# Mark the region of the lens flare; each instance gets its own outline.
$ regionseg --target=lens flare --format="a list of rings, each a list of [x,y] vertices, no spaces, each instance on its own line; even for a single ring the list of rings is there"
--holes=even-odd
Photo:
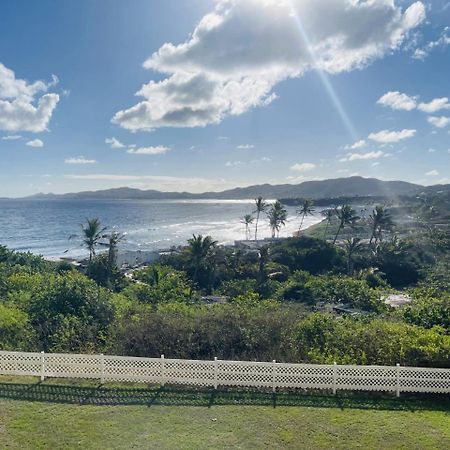
[[[356,141],[358,139],[358,135],[353,124],[346,111],[333,86],[332,85],[328,76],[324,71],[320,69],[309,38],[307,34],[300,18],[292,1],[290,0],[289,4],[291,8],[291,13],[298,26],[300,36],[304,43],[312,61],[314,69],[317,73],[337,112],[345,127],[352,139]]]

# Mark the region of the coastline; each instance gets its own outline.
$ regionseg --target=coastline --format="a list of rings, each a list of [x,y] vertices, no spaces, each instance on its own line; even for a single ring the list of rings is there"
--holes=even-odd
[[[184,246],[193,235],[211,236],[222,245],[234,245],[236,241],[245,240],[245,228],[241,221],[243,215],[254,212],[254,200],[214,200],[150,201],[142,200],[137,202],[121,201],[92,201],[84,202],[69,200],[56,202],[42,199],[38,201],[28,202],[9,200],[0,221],[0,228],[4,231],[0,244],[14,250],[40,255],[45,259],[51,261],[82,261],[89,254],[82,248],[80,239],[69,241],[68,236],[79,235],[80,225],[89,217],[98,217],[102,224],[110,229],[126,234],[126,240],[119,247],[120,254],[132,255],[132,259],[147,253],[153,254],[175,247]],[[298,229],[300,221],[295,207],[288,208],[288,219],[280,234],[280,238],[293,236]],[[317,208],[315,215],[304,220],[303,232],[322,221],[321,208]],[[259,239],[269,237],[271,233],[267,219],[263,215],[259,222]],[[22,228],[24,222],[31,225]]]
[[[135,267],[156,262],[161,254],[172,251],[175,248],[186,246],[186,242],[168,247],[160,247],[153,249],[136,249],[138,250],[124,249],[118,251],[118,266],[126,265]],[[257,241],[244,239],[231,242],[218,243],[222,246],[238,248],[257,248],[262,244],[268,244],[275,241],[279,241],[295,237],[295,233],[291,236],[281,236],[276,238],[264,237]],[[51,256],[42,256],[46,261],[57,262],[66,261],[76,265],[86,263],[87,259],[87,255],[82,257],[78,257],[62,254]],[[302,233],[322,223],[325,220],[321,218],[314,223],[309,224],[302,229]]]

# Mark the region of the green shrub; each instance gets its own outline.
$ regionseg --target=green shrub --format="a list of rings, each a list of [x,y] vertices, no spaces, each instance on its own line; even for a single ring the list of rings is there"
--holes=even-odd
[[[33,292],[30,304],[29,311],[31,322],[36,331],[43,350],[74,351],[82,351],[100,347],[104,345],[109,325],[113,318],[113,311],[110,301],[110,293],[97,285],[82,274],[75,272],[62,275],[46,275],[45,284]]]
[[[378,319],[372,320],[365,320],[350,318],[337,318],[331,315],[321,314],[314,314],[298,324],[294,340],[298,359],[315,363],[330,363],[334,361],[344,364],[371,364],[394,365],[398,362],[402,365],[419,366],[450,367],[450,336],[446,335],[441,328],[425,329],[418,326]]]
[[[23,350],[33,350],[35,343],[35,335],[29,321],[28,315],[24,312],[18,309],[17,307],[0,303],[0,349],[5,350],[14,350],[18,351]]]

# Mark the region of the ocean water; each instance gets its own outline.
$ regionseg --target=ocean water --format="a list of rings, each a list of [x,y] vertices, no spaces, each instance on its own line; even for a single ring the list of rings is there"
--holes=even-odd
[[[221,244],[228,244],[239,239],[245,239],[245,228],[239,219],[245,214],[252,213],[254,209],[253,200],[65,200],[0,200],[0,244],[19,251],[28,251],[50,258],[57,258],[63,255],[77,258],[86,256],[86,252],[81,246],[78,239],[69,240],[69,236],[80,233],[81,225],[88,218],[98,217],[103,225],[126,234],[126,241],[120,245],[122,250],[160,250],[183,244],[194,234],[210,235]],[[287,225],[280,231],[280,236],[291,236],[298,228],[300,220],[295,214],[295,208],[287,208],[289,215]],[[269,237],[270,232],[266,217],[261,215],[258,238]],[[318,207],[315,216],[305,218],[303,229],[322,220]]]

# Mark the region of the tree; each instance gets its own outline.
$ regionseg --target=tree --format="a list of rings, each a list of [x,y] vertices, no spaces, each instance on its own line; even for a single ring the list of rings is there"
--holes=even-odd
[[[190,260],[194,267],[194,271],[192,279],[193,284],[195,285],[197,281],[198,273],[200,269],[211,255],[212,251],[217,244],[217,241],[215,241],[209,236],[204,237],[201,235],[193,235],[193,238],[188,240],[188,249]]]
[[[117,261],[118,245],[126,239],[125,235],[119,232],[113,231],[112,233],[106,236],[107,242],[106,244],[102,244],[108,246],[108,265],[112,271],[113,270],[116,269]]]
[[[385,207],[381,205],[377,205],[370,216],[369,215],[369,220],[372,226],[372,231],[370,241],[370,246],[375,238],[375,244],[382,239],[382,235],[383,231],[390,231],[393,226],[393,222],[391,217],[389,213]]]
[[[258,280],[259,284],[261,284],[265,281],[266,277],[266,266],[270,259],[270,255],[269,248],[266,246],[260,248],[259,253],[259,261]]]
[[[101,239],[105,238],[104,233],[107,228],[102,226],[100,220],[97,218],[93,218],[91,219],[87,219],[86,225],[81,225],[82,233],[81,237],[82,239],[82,244],[89,252],[89,262],[91,262],[96,253],[96,248],[100,243]],[[69,239],[76,237],[76,235],[72,235]]]
[[[343,205],[342,207],[335,210],[336,215],[339,221],[339,226],[334,239],[333,244],[335,244],[337,240],[338,236],[343,228],[348,225],[353,227],[359,218],[356,213],[350,205]]]
[[[254,218],[251,214],[247,214],[241,219],[241,223],[245,225],[245,228],[246,240],[249,240],[250,230],[249,228],[252,223],[253,223],[254,219]]]
[[[254,212],[256,214],[255,231],[255,241],[257,240],[258,226],[260,215],[261,213],[266,211],[268,207],[268,205],[264,199],[262,198],[264,197],[259,196],[259,197],[255,199],[255,204],[256,208]]]
[[[301,220],[298,232],[299,237],[302,228],[305,217],[309,215],[313,215],[315,210],[313,207],[313,201],[306,198],[303,202],[302,206],[297,210],[297,214],[301,216]]]
[[[271,208],[268,213],[269,224],[272,231],[272,238],[274,238],[276,234],[278,235],[280,230],[283,225],[284,227],[286,222],[287,216],[287,211],[279,201],[276,201]]]
[[[353,255],[359,251],[363,248],[363,244],[360,238],[354,237],[347,239],[345,243],[345,249],[347,256],[347,270],[349,275],[353,274]]]
[[[383,272],[388,283],[394,287],[403,287],[412,285],[417,283],[423,273],[421,269],[424,263],[422,257],[413,243],[409,241],[399,239],[398,235],[394,235],[391,239],[377,244],[373,250],[375,258],[374,264]]]
[[[332,219],[335,215],[335,210],[329,209],[322,211],[322,213],[321,213],[324,218],[326,222],[326,226],[324,232],[324,239],[326,239],[327,234],[329,226],[331,223]]]

